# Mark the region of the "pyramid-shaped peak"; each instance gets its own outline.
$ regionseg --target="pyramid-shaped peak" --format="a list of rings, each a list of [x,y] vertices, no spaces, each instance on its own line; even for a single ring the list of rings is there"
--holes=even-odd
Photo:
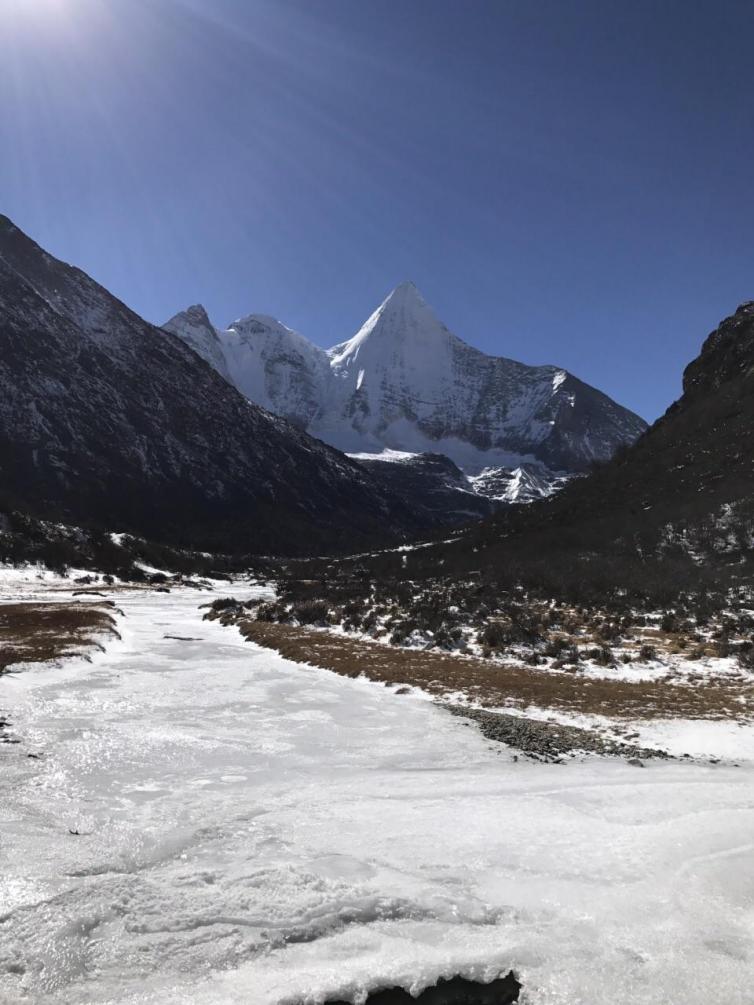
[[[364,325],[360,332],[378,333],[401,337],[410,337],[421,331],[446,331],[445,327],[437,317],[434,311],[424,298],[414,283],[410,281],[403,281],[391,292]]]
[[[404,280],[396,286],[391,295],[402,294],[420,294],[416,285],[412,280]]]
[[[405,308],[414,305],[424,307],[428,306],[425,300],[415,284],[411,281],[406,280],[397,285],[382,303],[381,308],[392,307],[398,307]]]
[[[385,299],[350,340],[334,346],[329,352],[332,365],[337,368],[361,358],[368,344],[373,346],[375,352],[380,353],[412,344],[416,353],[424,352],[431,356],[434,346],[454,338],[424,299],[414,283],[406,281],[398,285]]]

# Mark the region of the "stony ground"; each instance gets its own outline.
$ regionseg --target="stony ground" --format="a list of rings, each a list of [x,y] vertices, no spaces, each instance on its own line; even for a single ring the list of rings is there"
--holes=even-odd
[[[474,721],[486,738],[524,752],[528,757],[549,762],[561,763],[564,757],[584,752],[605,755],[622,756],[640,764],[644,760],[650,758],[665,758],[669,756],[664,751],[616,740],[600,735],[593,730],[475,708],[465,705],[446,705],[451,713]]]

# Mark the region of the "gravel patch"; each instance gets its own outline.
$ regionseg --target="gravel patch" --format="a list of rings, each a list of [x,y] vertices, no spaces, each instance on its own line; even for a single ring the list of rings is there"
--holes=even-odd
[[[667,759],[671,756],[662,750],[641,747],[608,739],[591,730],[580,727],[570,726],[459,705],[443,704],[451,714],[473,720],[487,739],[505,744],[516,749],[533,758],[550,762],[557,762],[568,756],[584,753],[627,757],[631,762],[654,758]]]

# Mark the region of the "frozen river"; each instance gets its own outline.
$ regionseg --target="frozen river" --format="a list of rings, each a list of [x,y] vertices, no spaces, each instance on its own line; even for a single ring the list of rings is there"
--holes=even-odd
[[[331,995],[355,998],[367,988],[399,983],[417,990],[443,973],[491,978],[513,967],[524,983],[522,1002],[573,1005],[754,1003],[754,768],[652,762],[643,768],[598,759],[555,767],[513,760],[510,750],[491,746],[471,727],[420,698],[296,665],[242,641],[236,631],[200,620],[207,594],[188,591],[121,597],[123,639],[90,663],[77,660],[0,679],[0,709],[9,714],[21,743],[0,748],[0,1000],[7,1002],[127,1003],[316,1003]]]

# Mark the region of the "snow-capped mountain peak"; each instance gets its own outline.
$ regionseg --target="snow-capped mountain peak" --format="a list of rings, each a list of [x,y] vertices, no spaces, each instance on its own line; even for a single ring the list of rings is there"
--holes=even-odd
[[[414,284],[408,280],[400,284],[391,292],[352,338],[332,348],[329,354],[334,369],[352,365],[364,352],[367,346],[372,346],[375,353],[396,352],[418,354],[426,352],[454,337],[437,317]]]
[[[354,335],[326,351],[269,316],[252,314],[217,333],[230,381],[253,401],[302,425],[315,436],[346,452],[380,454],[386,450],[447,455],[470,476],[490,467],[515,468],[535,464],[551,474],[585,471],[594,460],[607,460],[619,445],[632,442],[646,427],[644,421],[557,366],[528,366],[506,358],[490,356],[461,340],[445,326],[412,282],[402,282],[389,294]],[[195,342],[190,324],[183,336],[177,315],[166,327],[190,343]],[[208,350],[196,348],[209,361]]]
[[[179,337],[200,356],[203,358],[227,380],[233,383],[227,367],[225,356],[218,334],[212,325],[205,308],[200,304],[196,304],[179,313],[164,325],[164,329]]]
[[[179,336],[249,399],[273,412],[280,414],[302,428],[306,428],[320,412],[321,397],[331,375],[326,352],[272,316],[256,313],[239,318],[224,330],[215,330],[205,315],[206,323],[199,317],[196,307],[178,314],[165,325],[166,330]]]
[[[235,320],[229,325],[227,330],[236,332],[240,334],[261,334],[267,330],[273,330],[288,333],[292,335],[296,334],[293,329],[288,328],[275,318],[269,315],[253,313]]]
[[[209,329],[214,330],[205,307],[202,304],[198,303],[188,307],[183,313],[186,320],[200,327],[204,327]]]
[[[308,550],[322,534],[335,548],[348,541],[382,542],[391,529],[417,528],[414,514],[355,463],[246,400],[231,384],[224,342],[198,304],[176,317],[162,334],[84,273],[53,258],[5,218],[0,218],[0,463],[6,499],[40,517],[104,529],[113,527],[169,543],[241,551]],[[198,356],[200,352],[229,375],[224,380]],[[290,386],[281,383],[281,394],[293,400]]]
[[[323,350],[313,345],[307,339],[272,316],[264,314],[254,313],[245,316],[232,322],[225,331],[220,333],[221,337],[224,342],[232,341],[233,336],[249,345],[256,344],[260,346],[269,339],[273,339],[282,345],[289,344],[297,348],[300,352],[310,355],[312,350],[323,355]]]

